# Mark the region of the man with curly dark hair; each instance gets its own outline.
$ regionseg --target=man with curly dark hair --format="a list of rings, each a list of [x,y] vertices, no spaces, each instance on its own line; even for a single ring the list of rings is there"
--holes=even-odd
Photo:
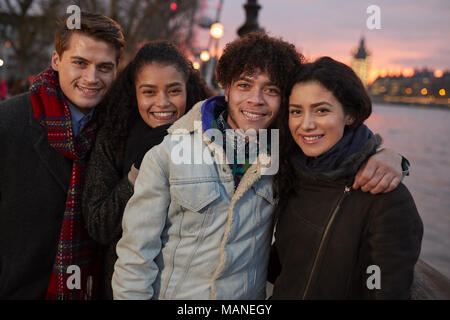
[[[275,206],[272,190],[272,177],[263,173],[270,166],[271,157],[277,157],[276,140],[261,141],[256,151],[253,143],[258,141],[264,129],[271,129],[278,113],[290,71],[301,66],[304,58],[291,43],[260,33],[254,33],[232,42],[227,45],[217,67],[217,79],[225,89],[225,96],[216,96],[196,104],[191,111],[172,125],[162,143],[149,151],[145,156],[135,183],[134,194],[126,205],[122,223],[123,234],[117,245],[118,258],[115,267],[112,283],[114,299],[265,299],[267,269],[272,233],[272,216]],[[395,177],[394,169],[386,174]]]

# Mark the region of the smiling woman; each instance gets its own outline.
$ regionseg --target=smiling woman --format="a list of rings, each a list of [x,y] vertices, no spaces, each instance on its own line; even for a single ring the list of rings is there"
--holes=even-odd
[[[375,195],[351,188],[355,174],[367,159],[374,154],[381,141],[380,135],[374,135],[363,123],[371,113],[371,102],[363,85],[355,73],[347,66],[328,57],[323,57],[313,63],[306,64],[294,77],[290,86],[288,102],[283,105],[280,118],[281,142],[280,148],[282,161],[275,185],[280,199],[276,214],[277,220],[271,267],[272,279],[276,279],[273,292],[273,299],[410,299],[414,268],[420,252],[423,226],[414,202],[407,188],[402,183],[391,193]],[[370,270],[379,270],[373,278]]]
[[[165,65],[156,63],[152,63],[142,67],[136,78],[136,94],[139,112],[143,120],[151,127],[156,127],[168,123],[172,123],[179,118],[185,113],[186,105],[186,81],[184,75],[180,72],[172,65]]]
[[[204,83],[185,56],[173,45],[165,41],[157,41],[146,44],[141,48],[132,62],[121,72],[98,109],[97,117],[102,126],[99,130],[94,148],[86,172],[83,196],[83,213],[90,236],[108,247],[103,268],[104,282],[102,297],[107,300],[112,298],[111,280],[116,256],[115,247],[122,233],[121,222],[124,209],[133,192],[133,186],[143,157],[148,150],[162,141],[167,132],[167,128],[193,106],[194,103],[208,97],[209,93]]]
[[[342,138],[345,126],[350,125],[354,122],[354,117],[350,114],[345,114],[341,104],[330,91],[325,88],[320,82],[316,81],[301,83],[297,83],[292,90],[289,106],[289,127],[293,138],[298,145],[307,156],[312,157],[317,157],[329,150]]]

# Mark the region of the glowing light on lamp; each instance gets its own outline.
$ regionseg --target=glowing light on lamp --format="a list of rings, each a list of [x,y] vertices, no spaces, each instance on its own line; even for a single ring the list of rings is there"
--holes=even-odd
[[[4,64],[4,62],[1,58],[0,60],[0,66],[1,68]]]
[[[205,50],[203,50],[200,54],[200,59],[204,62],[208,61],[210,59],[210,55],[209,51]]]
[[[407,88],[405,91],[407,95],[408,93],[408,95],[412,93],[412,88]]]
[[[193,68],[197,70],[200,68],[200,63],[198,61],[194,61],[193,64]]]
[[[439,93],[441,96],[445,96],[446,94],[446,93],[445,89],[441,89],[440,88]]]
[[[427,95],[428,92],[426,88],[422,88],[421,90],[421,94],[423,95]]]
[[[210,33],[212,37],[218,39],[222,37],[224,33],[224,28],[222,24],[218,22],[217,22],[213,24],[212,24],[210,28]]]

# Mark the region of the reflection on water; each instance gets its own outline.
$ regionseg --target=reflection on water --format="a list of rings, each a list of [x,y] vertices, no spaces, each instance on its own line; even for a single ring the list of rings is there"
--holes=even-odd
[[[422,246],[421,258],[450,278],[450,164],[450,109],[438,109],[426,107],[413,107],[382,104],[374,106],[372,116],[365,122],[373,132],[378,133],[383,137],[384,141],[383,145],[393,148],[410,160],[411,164],[410,176],[405,178],[404,182],[412,194],[424,224],[424,235]]]

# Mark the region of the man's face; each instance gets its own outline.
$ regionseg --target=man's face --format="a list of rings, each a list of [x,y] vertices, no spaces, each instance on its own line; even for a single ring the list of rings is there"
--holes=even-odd
[[[256,130],[268,128],[275,118],[279,110],[281,101],[280,88],[271,81],[268,74],[259,70],[255,70],[254,74],[249,75],[244,73],[235,81],[232,82],[231,85],[227,86],[225,99],[228,103],[228,114],[227,123],[234,129],[241,129],[245,131],[252,129]]]
[[[62,90],[66,97],[82,112],[86,114],[94,107],[98,104],[112,83],[116,74],[117,64],[116,65],[117,52],[113,45],[103,41],[78,33],[72,33],[68,47],[61,56],[54,50],[52,60],[52,68],[59,73],[59,83]]]

